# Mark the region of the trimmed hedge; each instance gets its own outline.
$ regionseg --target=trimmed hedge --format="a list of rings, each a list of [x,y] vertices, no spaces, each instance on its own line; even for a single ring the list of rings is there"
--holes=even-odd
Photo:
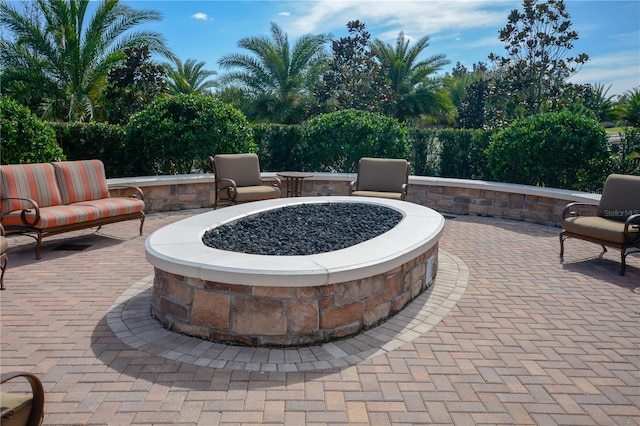
[[[301,171],[305,170],[308,159],[308,152],[306,143],[303,137],[303,127],[299,125],[267,124],[257,124],[252,126],[254,134],[254,139],[258,147],[258,153],[260,160],[260,164],[262,171]]]
[[[26,107],[19,104],[6,96],[0,96],[0,164],[9,164],[38,163],[65,160],[63,149],[57,144],[54,130],[39,119]]]
[[[343,110],[315,117],[309,121],[305,133],[305,138],[307,142],[310,155],[309,162],[307,169],[322,172],[356,172],[360,158],[365,157],[410,158],[410,149],[407,138],[407,128],[395,119],[378,114],[357,110]]]
[[[608,140],[605,129],[594,120],[578,114],[567,112],[540,114],[520,119],[493,135],[487,151],[489,168],[495,181],[559,188],[581,190],[590,190],[596,188],[601,188],[607,173],[607,167],[609,159]]]
[[[220,153],[255,152],[257,148],[253,142],[253,132],[244,115],[238,110],[208,95],[175,95],[167,98],[157,98],[144,110],[132,116],[127,126],[129,158],[133,161],[132,175],[178,174],[190,173],[194,168],[201,168],[206,164],[208,156]]]
[[[55,131],[58,144],[63,148],[68,160],[99,159],[104,163],[107,178],[125,176],[130,173],[130,162],[126,155],[126,130],[121,126],[102,123],[84,123],[78,122],[66,123],[57,122],[49,124]]]

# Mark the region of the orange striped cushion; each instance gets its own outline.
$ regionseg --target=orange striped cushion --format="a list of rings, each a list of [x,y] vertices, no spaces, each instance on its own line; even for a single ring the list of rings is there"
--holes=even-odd
[[[70,204],[80,202],[100,199],[108,197],[108,191],[103,163],[99,160],[83,160],[79,161],[57,162],[52,163],[55,170],[55,174],[59,184],[63,204]]]
[[[143,200],[132,198],[116,197],[88,202],[76,203],[72,206],[93,206],[99,213],[99,218],[111,217],[126,214],[137,213],[143,210],[145,205]]]
[[[0,166],[0,192],[2,198],[28,198],[34,200],[40,207],[44,207],[61,204],[61,195],[57,185],[53,165],[46,163],[28,164],[4,165]],[[16,201],[5,201],[2,202],[2,212],[5,213],[32,207],[27,203]]]
[[[40,209],[40,220],[34,227],[44,229],[64,225],[69,225],[94,220],[101,217],[99,210],[88,205],[75,205],[71,206],[61,206],[45,207]],[[15,225],[23,225],[20,216],[20,212],[13,212],[2,217],[2,222],[4,226]],[[35,215],[33,210],[25,216],[32,221]]]

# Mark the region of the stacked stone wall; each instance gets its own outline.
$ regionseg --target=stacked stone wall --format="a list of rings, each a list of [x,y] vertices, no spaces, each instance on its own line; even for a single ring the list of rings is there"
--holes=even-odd
[[[309,287],[282,286],[259,286],[227,284],[185,277],[156,269],[152,302],[152,314],[161,321],[166,328],[203,339],[220,342],[228,342],[253,346],[268,346],[285,347],[321,343],[352,335],[374,326],[397,313],[408,303],[428,288],[431,282],[427,276],[428,262],[432,262],[431,271],[437,271],[437,244],[429,250],[406,263],[387,272],[357,280]]]

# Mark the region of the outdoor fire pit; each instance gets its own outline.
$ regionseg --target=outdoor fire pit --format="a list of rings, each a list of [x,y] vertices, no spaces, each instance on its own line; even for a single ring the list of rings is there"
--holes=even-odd
[[[156,267],[151,312],[166,328],[188,335],[214,341],[255,346],[296,346],[320,343],[352,335],[376,325],[398,312],[431,284],[437,270],[438,241],[444,229],[444,217],[431,209],[403,201],[358,197],[313,197],[290,199],[286,198],[243,204],[201,214],[164,227],[150,236],[146,243],[147,260]],[[381,218],[391,218],[387,228],[364,240],[342,248],[310,254],[255,254],[232,251],[219,242],[210,247],[203,242],[203,237],[217,234],[225,228],[266,214],[287,235],[289,226],[303,231],[308,240],[326,238],[311,229],[304,232],[304,223],[293,223],[288,210],[302,209],[310,214],[314,208],[337,207],[346,203],[356,203],[357,207],[379,211]],[[288,218],[282,222],[274,221],[278,214]],[[221,240],[230,240],[227,233]]]

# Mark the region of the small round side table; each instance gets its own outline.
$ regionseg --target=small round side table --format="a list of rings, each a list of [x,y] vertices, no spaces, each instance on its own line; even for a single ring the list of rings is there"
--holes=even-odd
[[[312,173],[302,172],[288,171],[290,172],[277,172],[276,175],[286,180],[287,184],[287,188],[286,197],[298,197],[301,195],[302,187],[302,183],[303,179],[314,176]]]

